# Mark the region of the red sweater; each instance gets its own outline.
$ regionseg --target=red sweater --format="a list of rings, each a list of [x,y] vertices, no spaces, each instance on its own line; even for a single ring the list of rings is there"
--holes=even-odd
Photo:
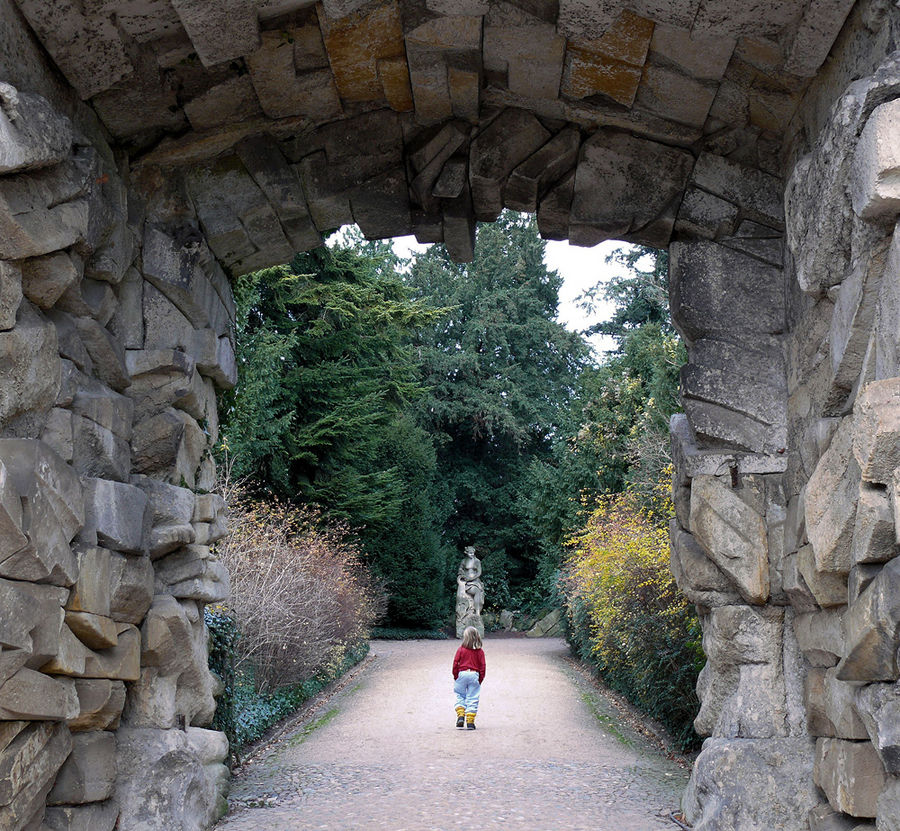
[[[484,653],[482,649],[470,649],[460,645],[455,655],[453,663],[453,676],[456,680],[460,672],[464,670],[473,670],[479,672],[479,683],[483,682],[486,673],[486,669]]]

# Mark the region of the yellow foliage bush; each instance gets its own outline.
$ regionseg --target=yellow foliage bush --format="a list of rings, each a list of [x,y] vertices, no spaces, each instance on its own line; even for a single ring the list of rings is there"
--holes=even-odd
[[[602,496],[588,514],[582,530],[571,539],[561,581],[571,642],[579,655],[596,668],[605,682],[663,724],[683,748],[697,742],[692,726],[698,705],[695,689],[697,675],[703,664],[699,624],[693,608],[677,587],[669,569],[668,521],[672,510],[667,498],[653,500],[662,510],[650,511],[635,492]]]

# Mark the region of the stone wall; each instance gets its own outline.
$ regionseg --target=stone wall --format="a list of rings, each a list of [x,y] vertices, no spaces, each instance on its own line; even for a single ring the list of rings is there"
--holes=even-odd
[[[706,739],[683,803],[687,817],[697,829],[792,828],[896,831],[900,826],[900,694],[898,663],[900,640],[900,513],[900,351],[900,235],[894,234],[900,214],[900,54],[844,89],[814,139],[798,135],[789,170],[784,199],[785,250],[783,261],[773,233],[767,247],[734,255],[732,240],[672,243],[670,279],[673,317],[688,342],[689,362],[681,374],[685,416],[672,417],[677,519],[672,522],[672,568],[681,587],[701,611],[707,664],[697,685],[702,704],[695,726]]]
[[[225,738],[209,729],[216,688],[206,666],[203,607],[227,596],[227,578],[212,547],[224,531],[223,504],[209,493],[215,478],[216,392],[235,383],[231,278],[317,246],[324,232],[353,221],[372,239],[414,232],[421,241],[443,241],[456,260],[471,258],[476,220],[492,221],[504,207],[535,212],[542,235],[587,246],[611,237],[669,247],[671,312],[689,347],[681,382],[685,413],[672,419],[676,518],[671,525],[673,573],[701,614],[708,663],[700,678],[697,729],[707,737],[684,801],[689,820],[705,831],[900,829],[900,605],[900,472],[900,185],[900,8],[888,0],[759,0],[637,0],[630,4],[566,0],[231,0],[214,8],[189,0],[0,0],[0,491],[0,829],[193,829],[207,827],[223,807]]]
[[[223,504],[214,494],[215,467],[209,451],[217,432],[216,391],[234,384],[233,332],[234,308],[228,280],[202,238],[190,202],[139,197],[127,167],[95,133],[89,136],[42,96],[0,83],[0,829],[92,829],[165,829],[207,827],[223,808],[227,745],[223,734],[207,729],[214,711],[215,682],[208,670],[203,605],[226,598],[229,578],[209,547],[221,536]]]

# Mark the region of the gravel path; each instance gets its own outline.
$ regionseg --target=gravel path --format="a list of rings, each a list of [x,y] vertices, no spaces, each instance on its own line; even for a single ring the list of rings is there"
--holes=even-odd
[[[647,831],[678,828],[666,815],[676,807],[688,774],[649,745],[644,738],[619,721],[615,710],[567,662],[568,647],[559,639],[488,639],[485,645],[487,672],[475,731],[455,729],[450,667],[457,643],[449,641],[373,642],[374,662],[302,725],[275,743],[232,782],[231,813],[216,826],[219,831],[349,831],[377,829],[396,831],[514,831]]]

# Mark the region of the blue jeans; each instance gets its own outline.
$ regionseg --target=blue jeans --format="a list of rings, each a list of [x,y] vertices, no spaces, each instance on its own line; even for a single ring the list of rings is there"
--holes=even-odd
[[[454,683],[454,692],[456,696],[456,706],[461,706],[465,708],[466,713],[476,713],[478,708],[480,692],[479,672],[472,670],[463,670],[459,674]]]

